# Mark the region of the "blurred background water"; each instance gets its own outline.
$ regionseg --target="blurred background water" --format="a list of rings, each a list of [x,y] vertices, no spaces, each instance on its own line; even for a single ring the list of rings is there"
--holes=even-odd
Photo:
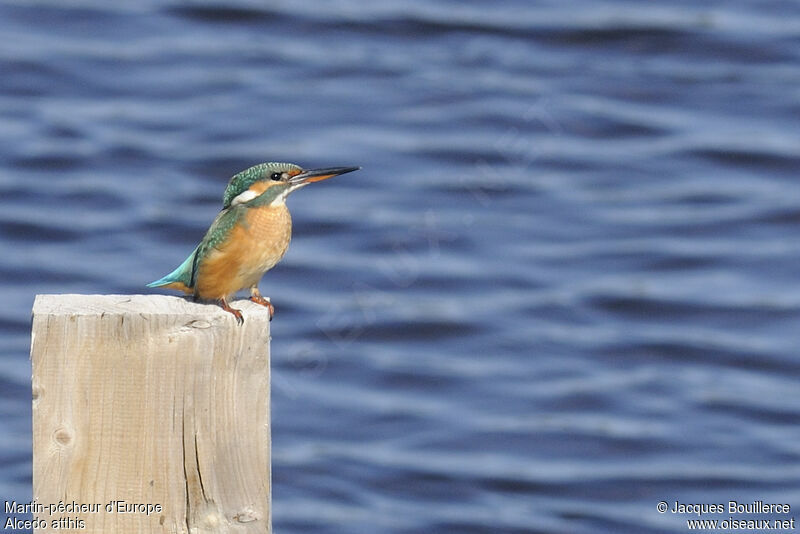
[[[364,170],[307,188],[290,199],[296,235],[287,257],[260,285],[279,310],[272,326],[273,387],[274,525],[278,533],[654,533],[686,531],[685,518],[656,512],[656,502],[784,501],[800,511],[800,291],[798,287],[800,200],[797,172],[800,167],[800,4],[792,1],[404,1],[186,1],[0,0],[0,499],[28,501],[31,489],[29,328],[31,304],[36,293],[147,293],[143,285],[173,269],[191,251],[218,210],[229,176],[263,160],[293,161],[306,167],[360,164]]]

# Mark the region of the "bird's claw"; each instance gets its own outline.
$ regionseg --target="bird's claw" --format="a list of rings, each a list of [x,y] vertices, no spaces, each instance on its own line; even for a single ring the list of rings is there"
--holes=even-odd
[[[241,311],[237,309],[233,308],[224,300],[220,301],[220,306],[226,311],[232,314],[236,319],[238,325],[240,326],[244,323],[244,319]]]
[[[260,305],[267,307],[269,312],[269,320],[272,321],[275,311],[274,307],[269,300],[265,299],[264,297],[260,295],[252,295],[250,298],[251,301]]]

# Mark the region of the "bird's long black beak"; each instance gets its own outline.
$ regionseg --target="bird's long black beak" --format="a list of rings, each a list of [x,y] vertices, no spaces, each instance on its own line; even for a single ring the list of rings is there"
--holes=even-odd
[[[304,171],[299,174],[294,176],[289,179],[289,183],[294,184],[299,184],[315,182],[327,179],[336,176],[358,170],[361,168],[359,167],[336,167],[330,168],[308,170]]]

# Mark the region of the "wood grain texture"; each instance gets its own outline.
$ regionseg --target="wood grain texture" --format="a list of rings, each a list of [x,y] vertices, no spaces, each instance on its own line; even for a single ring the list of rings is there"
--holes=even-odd
[[[33,472],[34,498],[39,504],[58,503],[100,504],[101,512],[37,514],[40,519],[74,518],[84,520],[85,528],[69,532],[98,533],[271,533],[269,316],[266,308],[242,300],[233,304],[244,311],[245,323],[240,328],[232,315],[213,305],[200,304],[178,297],[155,295],[38,295],[34,303],[31,358],[33,371]],[[104,507],[111,501],[162,506],[161,513],[108,513]]]

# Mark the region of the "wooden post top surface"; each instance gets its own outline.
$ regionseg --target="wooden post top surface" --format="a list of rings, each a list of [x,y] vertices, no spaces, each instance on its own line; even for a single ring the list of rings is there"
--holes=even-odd
[[[132,314],[169,315],[189,315],[208,320],[213,319],[224,319],[232,315],[213,303],[194,302],[191,298],[185,297],[155,294],[149,295],[136,294],[130,295],[49,294],[48,294],[40,294],[35,297],[33,308],[33,315],[119,315]],[[246,319],[269,322],[269,314],[267,308],[245,299],[232,301],[233,307],[240,309],[246,314]]]

